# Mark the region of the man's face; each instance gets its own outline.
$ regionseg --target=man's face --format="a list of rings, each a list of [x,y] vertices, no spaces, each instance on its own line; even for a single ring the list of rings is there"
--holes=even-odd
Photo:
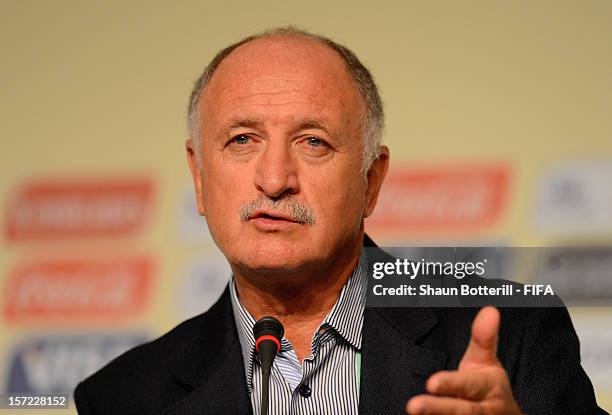
[[[375,171],[366,182],[360,176],[362,148],[363,101],[341,58],[332,50],[312,40],[284,37],[274,37],[250,42],[234,50],[219,66],[201,98],[200,105],[202,171],[195,166],[192,144],[188,140],[188,156],[195,182],[199,212],[206,217],[213,238],[233,266],[257,272],[296,272],[329,263],[340,251],[353,250],[359,246],[362,233],[362,218],[371,212],[386,169],[386,156],[375,164]]]

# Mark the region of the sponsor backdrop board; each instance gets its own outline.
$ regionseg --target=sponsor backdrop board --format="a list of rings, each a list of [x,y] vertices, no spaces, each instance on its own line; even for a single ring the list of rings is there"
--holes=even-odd
[[[483,1],[469,2],[312,2],[301,4],[184,1],[178,4],[141,2],[8,1],[0,5],[0,42],[2,46],[0,186],[2,248],[0,252],[0,388],[2,392],[71,393],[75,383],[126,349],[163,333],[187,317],[206,310],[224,287],[230,272],[196,210],[184,153],[186,101],[193,81],[216,51],[241,37],[272,26],[292,24],[330,36],[350,46],[371,69],[381,89],[387,112],[386,144],[392,149],[392,166],[375,215],[366,221],[366,229],[379,244],[390,246],[479,245],[508,246],[612,245],[612,49],[612,3],[599,1],[516,3]],[[583,307],[570,310],[582,342],[583,363],[594,383],[601,405],[612,409],[612,309]],[[576,274],[578,291],[589,283]],[[53,413],[74,413],[73,407]]]

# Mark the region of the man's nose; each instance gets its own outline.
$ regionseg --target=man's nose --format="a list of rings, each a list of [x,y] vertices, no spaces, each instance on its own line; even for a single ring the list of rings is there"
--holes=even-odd
[[[255,184],[258,190],[263,193],[272,198],[276,198],[280,197],[285,193],[293,194],[297,192],[298,188],[297,172],[295,161],[290,148],[290,143],[280,140],[268,140],[265,145],[257,160],[255,179]]]

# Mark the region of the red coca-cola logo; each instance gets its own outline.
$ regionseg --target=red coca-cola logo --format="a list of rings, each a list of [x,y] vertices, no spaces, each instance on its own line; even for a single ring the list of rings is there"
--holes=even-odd
[[[9,275],[6,281],[4,292],[4,315],[8,322],[48,322],[61,323],[85,322],[89,323],[104,320],[116,323],[117,319],[128,320],[139,315],[144,309],[152,288],[153,264],[150,258],[145,257],[137,258],[89,261],[85,260],[39,262],[19,265]]]
[[[504,165],[458,165],[454,166],[437,166],[413,168],[409,167],[390,171],[384,183],[374,215],[366,221],[367,229],[373,233],[398,234],[443,232],[448,233],[481,230],[497,222],[506,206],[509,189],[510,175],[509,168]]]

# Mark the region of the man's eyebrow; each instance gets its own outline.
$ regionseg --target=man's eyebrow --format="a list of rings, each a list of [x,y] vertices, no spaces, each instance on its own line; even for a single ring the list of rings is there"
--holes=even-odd
[[[256,128],[260,126],[261,126],[261,122],[259,119],[255,118],[247,118],[245,119],[233,120],[228,127],[228,129],[234,129],[243,127],[244,128]]]
[[[261,127],[263,123],[260,119],[256,118],[244,118],[244,119],[231,120],[229,126],[228,124],[228,129],[247,128],[257,128]],[[301,122],[291,130],[295,132],[310,129],[316,129],[321,130],[330,135],[332,135],[328,128],[324,126],[321,122],[313,119],[308,119]]]
[[[318,129],[323,131],[329,135],[331,135],[331,132],[321,123],[315,120],[306,120],[302,122],[294,129],[297,131],[309,129]]]

